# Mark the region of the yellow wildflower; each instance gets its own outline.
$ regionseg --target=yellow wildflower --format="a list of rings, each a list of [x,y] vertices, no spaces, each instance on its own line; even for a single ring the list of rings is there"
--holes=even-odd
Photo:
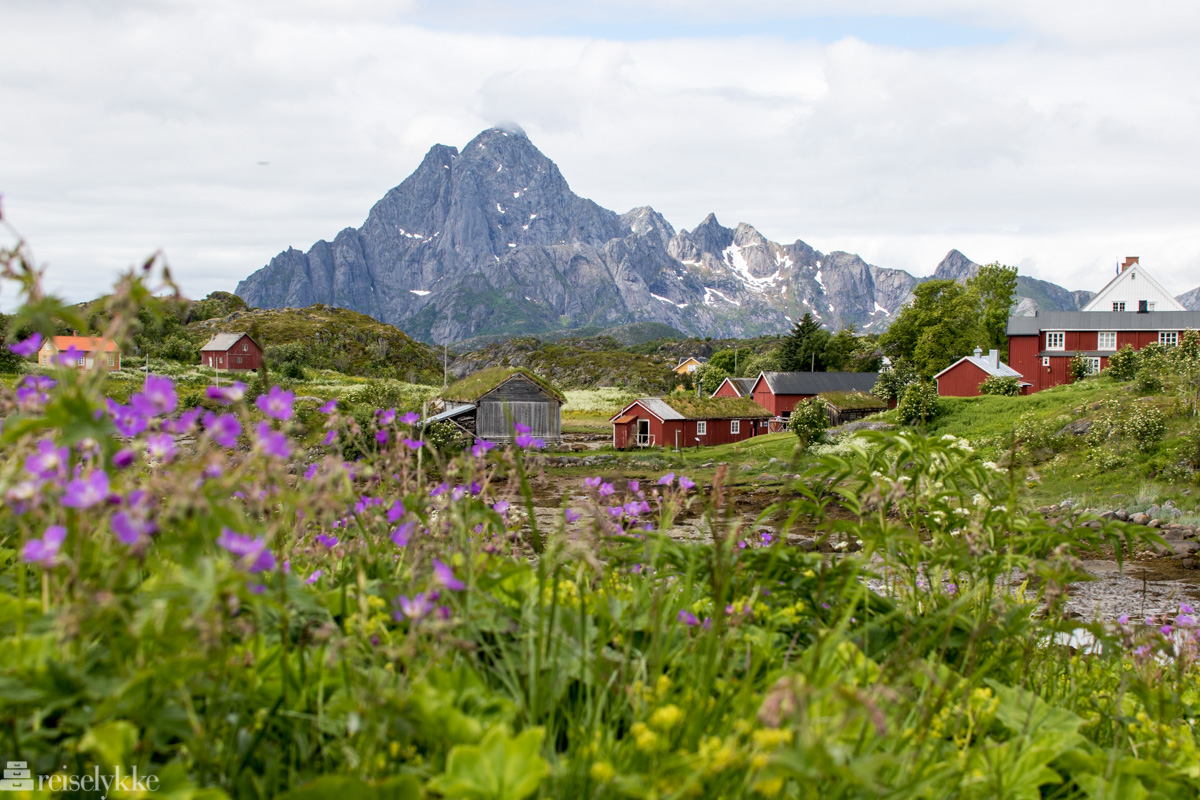
[[[776,796],[782,791],[784,783],[782,778],[775,777],[758,781],[753,786],[754,791],[767,797],[772,797]]]
[[[790,744],[793,740],[793,731],[790,729],[761,729],[752,732],[752,738],[755,744],[762,748],[767,750],[774,749],[783,744]]]
[[[654,750],[657,746],[659,740],[658,735],[647,727],[645,723],[639,722],[635,722],[631,727],[630,732],[634,736],[638,749],[647,752]]]
[[[649,722],[652,727],[662,730],[668,730],[676,725],[684,719],[684,713],[680,708],[672,704],[654,710],[651,716]]]
[[[613,778],[615,774],[615,770],[611,764],[607,762],[596,762],[591,765],[589,772],[590,777],[595,781],[599,783],[603,783],[607,782]]]

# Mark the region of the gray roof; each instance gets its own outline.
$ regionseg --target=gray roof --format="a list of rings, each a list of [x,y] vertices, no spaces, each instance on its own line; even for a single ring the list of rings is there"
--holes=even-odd
[[[207,351],[211,350],[222,351],[226,351],[239,341],[243,337],[248,335],[243,332],[236,333],[221,333],[216,335],[206,344],[201,347],[201,351]]]
[[[984,357],[968,356],[960,359],[934,376],[935,379],[965,361],[974,365],[990,376],[1022,378],[1022,374],[1003,362],[999,362],[998,367],[993,367],[990,358]]]
[[[754,385],[757,381],[756,377],[743,378],[733,377],[729,377],[725,379],[732,383],[741,396],[750,396]]]
[[[421,424],[424,425],[434,422],[441,421],[453,418],[465,413],[476,409],[476,404],[461,404],[445,410],[437,414],[422,420]]]
[[[1132,311],[1119,312],[1107,311],[1082,312],[1072,311],[1044,311],[1031,316],[1009,317],[1007,327],[1007,335],[1035,335],[1044,330],[1059,331],[1144,331],[1200,329],[1200,311],[1158,311],[1143,313]]]
[[[686,418],[669,406],[662,398],[650,397],[646,398],[639,398],[636,402],[640,404],[645,408],[663,421],[674,420],[682,420]]]
[[[816,395],[824,392],[843,391],[860,391],[869,393],[873,388],[878,378],[878,372],[762,372],[772,393],[778,395]]]

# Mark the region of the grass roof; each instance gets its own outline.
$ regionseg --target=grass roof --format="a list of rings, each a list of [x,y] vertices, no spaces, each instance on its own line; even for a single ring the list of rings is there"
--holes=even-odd
[[[449,386],[442,393],[443,399],[464,402],[476,402],[484,395],[496,388],[515,375],[520,375],[525,377],[561,402],[566,402],[565,395],[548,382],[527,369],[517,368],[489,367],[471,374]]]
[[[871,409],[886,410],[888,406],[886,402],[875,396],[867,393],[856,391],[836,391],[832,392],[824,392],[817,396],[838,410],[860,410]]]
[[[686,394],[673,394],[662,398],[669,406],[688,419],[758,418],[770,418],[772,414],[748,397],[731,398],[727,397],[715,398],[699,398]]]

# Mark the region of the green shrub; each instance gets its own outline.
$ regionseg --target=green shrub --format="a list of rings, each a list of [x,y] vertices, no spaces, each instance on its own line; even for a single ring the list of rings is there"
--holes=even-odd
[[[981,394],[987,395],[1010,396],[1020,396],[1020,386],[1017,378],[1010,376],[990,376],[980,384],[979,390]]]
[[[1164,437],[1167,429],[1165,416],[1161,410],[1155,406],[1145,402],[1138,402],[1131,405],[1122,418],[1122,428],[1125,435],[1133,439],[1136,446],[1143,451],[1152,450]]]
[[[880,372],[871,393],[889,404],[898,403],[908,387],[916,381],[918,376],[914,367],[905,359],[899,358],[894,361],[890,367]]]
[[[1089,362],[1078,352],[1070,359],[1068,372],[1072,382],[1084,379],[1090,374]]]
[[[825,432],[829,426],[828,414],[825,401],[818,397],[813,397],[798,403],[792,412],[788,424],[788,428],[799,437],[801,449],[806,449],[809,445],[818,443],[823,439]]]
[[[1137,351],[1130,345],[1127,344],[1108,358],[1107,374],[1117,380],[1125,381],[1133,379],[1137,372],[1139,360]]]
[[[925,425],[937,415],[939,408],[938,397],[936,385],[922,381],[918,381],[910,384],[906,389],[897,407],[898,418],[901,422],[911,425]]]

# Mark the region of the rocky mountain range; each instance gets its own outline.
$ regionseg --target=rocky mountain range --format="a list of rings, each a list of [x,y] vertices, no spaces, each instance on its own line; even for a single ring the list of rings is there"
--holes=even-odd
[[[883,330],[920,280],[903,270],[874,266],[847,252],[821,253],[800,240],[785,245],[768,240],[748,223],[726,228],[711,213],[692,230],[678,230],[648,205],[619,215],[573,193],[558,169],[519,129],[492,128],[479,134],[461,150],[438,144],[429,151],[416,171],[374,205],[361,228],[345,228],[330,241],[318,241],[306,253],[289,247],[237,285],[236,294],[259,308],[303,307],[319,303],[355,310],[396,326],[417,339],[442,345],[476,336],[534,334],[593,327],[607,328],[638,322],[659,322],[695,336],[741,337],[786,332],[807,310],[832,330],[852,323],[860,330]],[[1020,276],[1018,313],[1041,309],[1075,310],[1092,295]],[[950,251],[933,276],[963,280],[979,267],[957,251]]]

